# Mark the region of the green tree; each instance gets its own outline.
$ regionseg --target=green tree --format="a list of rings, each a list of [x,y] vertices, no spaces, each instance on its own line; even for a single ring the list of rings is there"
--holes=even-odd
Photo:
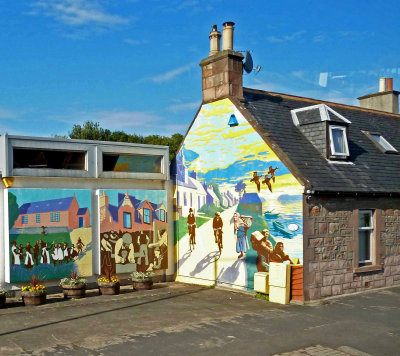
[[[220,206],[224,206],[222,197],[219,189],[219,185],[215,182],[212,182],[208,184],[210,185],[214,188],[214,192],[218,199],[219,199],[220,205]]]
[[[99,140],[104,141],[123,142],[134,143],[169,146],[170,160],[174,158],[180,145],[183,140],[183,135],[176,133],[170,137],[166,136],[155,135],[143,136],[135,134],[129,134],[120,130],[112,131],[102,128],[98,122],[87,121],[82,125],[73,125],[72,129],[69,133],[69,138],[74,139]]]
[[[8,193],[8,197],[9,217],[9,229],[12,229],[16,220],[18,219],[19,213],[19,208],[17,203],[17,199],[15,195],[13,193],[9,192]]]
[[[242,180],[238,182],[235,187],[235,191],[239,193],[239,198],[243,197],[242,196],[243,191],[244,192],[246,188],[246,184]]]

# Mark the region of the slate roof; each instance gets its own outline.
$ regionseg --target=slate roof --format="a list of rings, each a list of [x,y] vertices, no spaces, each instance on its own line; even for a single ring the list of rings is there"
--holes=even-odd
[[[376,132],[382,134],[400,153],[400,115],[393,114],[351,106],[276,93],[244,88],[244,96],[246,101],[243,105],[249,111],[256,121],[254,125],[258,131],[265,139],[274,142],[283,153],[278,154],[295,176],[305,184],[306,189],[310,189],[316,192],[371,193],[400,193],[400,154],[389,154],[381,152],[375,145],[362,131]],[[350,155],[349,163],[333,163],[328,160],[314,147],[294,124],[291,115],[291,110],[317,104],[325,104],[350,121],[348,138]]]
[[[41,201],[23,204],[19,209],[19,214],[30,214],[47,212],[62,211],[68,210],[74,197],[67,197],[69,198],[64,198],[48,200]]]
[[[256,193],[244,193],[241,199],[240,200],[240,204],[261,204],[263,201],[260,196]]]
[[[88,209],[87,207],[83,208],[79,208],[77,214],[78,215],[85,215]]]
[[[113,205],[109,204],[107,208],[113,220],[113,221],[118,222],[118,207]]]

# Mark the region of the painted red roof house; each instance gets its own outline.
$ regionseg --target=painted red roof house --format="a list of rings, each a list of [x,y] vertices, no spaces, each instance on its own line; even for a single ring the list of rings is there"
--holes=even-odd
[[[122,231],[126,232],[143,231],[152,231],[154,228],[158,230],[167,229],[167,218],[166,209],[163,203],[158,204],[152,203],[147,200],[139,200],[132,196],[127,191],[125,194],[119,193],[118,196],[118,205],[116,206],[109,203],[109,198],[104,190],[100,195],[100,228],[101,232],[112,231]]]
[[[40,227],[44,226],[49,227],[65,227],[71,230],[82,227],[90,227],[90,213],[88,207],[80,208],[75,195],[71,197],[34,202],[22,204],[19,210],[19,215],[14,225],[14,228],[21,228]]]

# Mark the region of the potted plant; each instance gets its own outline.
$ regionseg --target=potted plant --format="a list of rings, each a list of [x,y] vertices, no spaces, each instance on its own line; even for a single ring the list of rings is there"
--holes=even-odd
[[[86,284],[87,282],[85,278],[83,278],[79,277],[77,272],[72,270],[70,276],[70,277],[65,278],[61,279],[60,284],[63,289],[64,297],[65,298],[84,298],[86,293]]]
[[[120,280],[117,276],[113,276],[111,268],[107,268],[105,271],[105,276],[102,276],[97,280],[100,294],[104,295],[115,295],[120,293]]]
[[[46,303],[47,290],[45,286],[41,284],[39,278],[34,274],[31,279],[30,284],[25,286],[22,286],[21,291],[22,300],[25,305],[40,305]]]
[[[0,290],[0,307],[4,307],[6,302],[6,300],[7,290],[1,289]]]
[[[133,285],[133,289],[135,290],[152,289],[154,272],[134,272],[130,274],[132,279]]]

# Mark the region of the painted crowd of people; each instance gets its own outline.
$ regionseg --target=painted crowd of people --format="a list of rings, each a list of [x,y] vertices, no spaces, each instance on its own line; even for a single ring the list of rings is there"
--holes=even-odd
[[[31,245],[29,240],[25,246],[22,244],[17,245],[16,241],[11,241],[11,251],[12,265],[23,265],[25,268],[30,269],[41,264],[53,264],[54,266],[73,262],[79,255],[83,253],[83,249],[85,245],[79,237],[75,247],[73,243],[69,246],[67,242],[57,243],[53,241],[50,245],[41,239],[37,240],[35,245]]]
[[[160,246],[151,242],[151,237],[152,231],[124,232],[120,230],[119,232],[115,231],[111,231],[102,233],[100,242],[101,248],[101,268],[102,272],[109,268],[116,274],[118,265],[136,264],[138,271],[144,272],[148,270],[158,269],[165,267],[167,252],[167,247],[163,244]],[[162,230],[157,232],[159,240],[163,238],[166,240],[166,231]]]
[[[252,247],[257,253],[257,259],[256,264],[259,272],[265,272],[268,270],[270,262],[282,263],[286,261],[295,265],[295,261],[290,258],[284,251],[284,246],[283,242],[276,242],[275,238],[270,233],[269,228],[265,228],[262,232],[258,231],[254,231],[251,235],[250,239]],[[246,252],[250,247],[247,235],[247,233],[252,224],[252,216],[242,215],[235,211],[233,218],[234,231],[236,236],[236,252],[239,253],[238,259],[245,257]],[[223,221],[219,212],[216,212],[212,224],[214,232],[215,241],[220,248],[220,253],[223,246],[222,242],[223,228]],[[189,236],[189,242],[190,250],[194,249],[195,240],[196,222],[193,210],[189,208],[189,214],[187,220]],[[274,247],[273,245],[270,240],[274,241]]]

